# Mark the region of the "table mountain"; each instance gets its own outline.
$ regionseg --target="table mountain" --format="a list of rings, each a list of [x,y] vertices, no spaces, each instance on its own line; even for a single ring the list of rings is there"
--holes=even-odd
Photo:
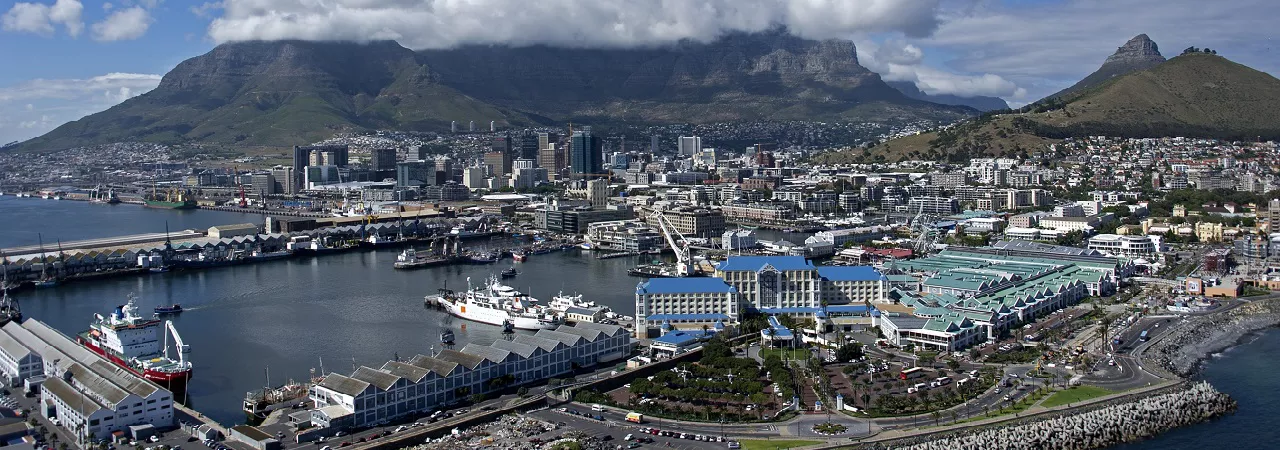
[[[930,95],[920,90],[912,81],[892,81],[887,83],[910,98],[941,104],[964,106],[970,107],[983,112],[1010,108],[1006,102],[999,97],[983,96],[962,97],[957,95],[945,94]]]
[[[1098,85],[1117,76],[1151,68],[1167,60],[1160,54],[1158,45],[1145,34],[1139,34],[1125,43],[1106,59],[1100,68],[1075,84],[1046,98],[1061,97],[1065,95]]]
[[[757,120],[954,120],[978,113],[970,108],[910,99],[859,64],[853,42],[841,40],[813,41],[792,36],[783,29],[760,33],[732,33],[710,43],[682,42],[663,47],[630,49],[579,49],[548,47],[466,46],[448,50],[411,51],[391,41],[364,43],[283,41],[227,43],[182,63],[164,76],[158,88],[107,110],[64,125],[19,147],[25,150],[54,150],[81,145],[132,140],[172,143],[197,142],[280,147],[315,141],[339,131],[378,129],[445,131],[451,120],[512,126],[566,122],[593,123],[646,123]]]

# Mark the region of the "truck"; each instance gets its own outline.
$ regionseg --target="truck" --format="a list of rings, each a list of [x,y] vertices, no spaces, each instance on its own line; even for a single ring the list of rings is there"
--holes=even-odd
[[[633,412],[629,412],[625,419],[628,422],[636,423],[638,424],[643,423],[643,415],[639,413]]]

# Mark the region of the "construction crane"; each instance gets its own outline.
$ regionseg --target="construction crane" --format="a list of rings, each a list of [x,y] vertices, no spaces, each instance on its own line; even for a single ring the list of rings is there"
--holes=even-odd
[[[239,176],[238,167],[233,170],[236,175],[237,183],[239,190],[239,197],[240,197],[238,206],[241,208],[246,208],[248,204],[245,191],[243,182],[241,181],[241,177]],[[261,188],[254,187],[261,190],[262,192]]]
[[[658,223],[663,232],[664,236],[674,252],[677,259],[675,276],[685,277],[693,275],[692,264],[688,242],[682,234],[675,230],[675,227],[670,225],[668,219],[660,212],[655,211],[651,215]],[[674,237],[679,235],[679,241]]]
[[[186,359],[188,353],[190,353],[190,347],[184,343],[171,321],[166,321],[165,325],[167,332],[165,335],[165,342],[164,355],[166,359],[169,358],[169,352],[168,337],[172,335],[176,349],[177,349],[179,366],[185,368],[190,366]]]

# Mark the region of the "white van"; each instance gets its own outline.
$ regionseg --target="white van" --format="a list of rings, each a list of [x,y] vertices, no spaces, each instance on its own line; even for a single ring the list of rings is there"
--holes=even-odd
[[[604,410],[603,406],[599,404],[593,404],[591,408],[593,410],[591,411],[600,412]]]

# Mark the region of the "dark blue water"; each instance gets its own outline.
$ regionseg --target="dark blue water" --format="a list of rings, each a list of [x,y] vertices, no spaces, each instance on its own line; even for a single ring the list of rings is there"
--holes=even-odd
[[[188,388],[192,406],[226,425],[242,422],[241,402],[245,392],[264,386],[268,366],[273,384],[309,378],[312,369],[350,373],[353,364],[377,367],[398,355],[403,358],[440,349],[439,334],[445,327],[455,331],[459,348],[469,342],[488,344],[503,336],[497,327],[464,321],[423,306],[423,297],[443,287],[464,290],[470,277],[475,284],[513,263],[509,259],[490,266],[452,266],[402,272],[391,267],[399,250],[363,251],[190,272],[178,272],[70,283],[48,290],[25,290],[16,295],[28,317],[41,320],[70,335],[86,329],[94,313],[106,313],[134,293],[143,312],[159,305],[180,303],[187,311],[173,319],[186,344],[191,345],[194,376]],[[638,280],[624,273],[638,261],[630,258],[599,260],[575,250],[531,256],[529,262],[516,264],[521,274],[506,283],[546,301],[560,291],[581,294],[624,315],[634,314],[634,289]],[[226,222],[219,212],[159,211],[136,207],[95,205],[82,202],[18,199],[22,202],[48,202],[40,207],[54,217],[74,216],[88,222],[112,223],[102,229],[121,234],[147,232],[155,221],[210,224],[244,222],[236,218]],[[102,237],[108,233],[88,234],[84,224],[27,217],[22,220],[0,220],[0,236],[39,231],[48,236]],[[10,202],[0,203],[0,214],[8,215]]]
[[[1123,450],[1200,449],[1256,449],[1280,447],[1280,390],[1280,378],[1276,377],[1277,361],[1280,361],[1280,330],[1270,330],[1251,341],[1231,349],[1211,359],[1202,371],[1202,377],[1218,389],[1228,394],[1240,404],[1235,414],[1207,423],[1176,429],[1150,440],[1116,447]]]
[[[212,226],[242,223],[262,224],[264,220],[263,215],[207,210],[169,210],[146,208],[138,205],[126,204],[109,205],[67,200],[48,200],[37,198],[20,198],[9,195],[0,196],[0,248],[38,244],[37,233],[42,234],[45,244],[52,246],[57,240],[68,241],[135,234],[164,232],[167,221],[170,230],[198,229],[203,230]]]

